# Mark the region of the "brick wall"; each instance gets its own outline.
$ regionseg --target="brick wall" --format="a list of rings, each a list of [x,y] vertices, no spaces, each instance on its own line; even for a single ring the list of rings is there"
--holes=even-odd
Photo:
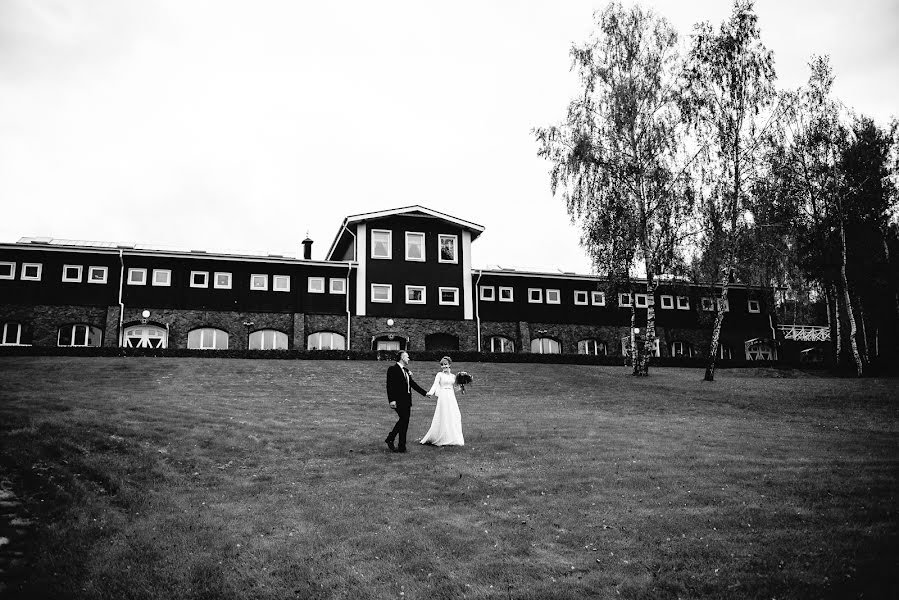
[[[168,348],[187,348],[189,331],[197,328],[208,327],[224,330],[229,334],[229,349],[246,349],[248,345],[248,333],[263,329],[274,329],[286,333],[289,339],[294,339],[294,313],[235,312],[231,311],[200,311],[173,309],[159,309],[148,307],[150,314],[147,320],[168,326]],[[124,315],[125,327],[141,322],[143,308],[126,308]],[[254,323],[249,328],[244,325],[245,321]]]
[[[59,328],[64,325],[83,324],[98,328],[104,332],[102,344],[107,345],[109,335],[107,331],[107,307],[103,306],[34,305],[0,305],[0,322],[16,322],[23,325],[31,344],[37,346],[56,346],[58,342]],[[117,336],[113,333],[113,345],[117,344]]]
[[[392,335],[401,338],[408,339],[407,350],[412,351],[425,350],[425,337],[430,334],[441,333],[452,335],[459,338],[459,350],[477,350],[477,331],[475,322],[468,320],[449,320],[393,318],[393,325],[387,325],[388,319],[383,317],[365,317],[353,316],[352,321],[352,349],[359,350],[372,350],[372,337]]]

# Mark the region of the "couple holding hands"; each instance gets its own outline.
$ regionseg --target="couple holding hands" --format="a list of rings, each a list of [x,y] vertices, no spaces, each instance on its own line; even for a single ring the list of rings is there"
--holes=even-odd
[[[407,352],[399,351],[396,363],[388,368],[386,381],[387,393],[390,406],[398,414],[398,421],[384,441],[392,452],[406,452],[406,437],[411,411],[411,393],[413,389],[423,396],[436,396],[437,404],[430,428],[418,443],[440,446],[449,445],[464,445],[460,412],[454,392],[456,377],[451,371],[452,360],[446,355],[440,361],[441,370],[437,373],[433,385],[427,392],[415,382],[408,368],[410,359]]]

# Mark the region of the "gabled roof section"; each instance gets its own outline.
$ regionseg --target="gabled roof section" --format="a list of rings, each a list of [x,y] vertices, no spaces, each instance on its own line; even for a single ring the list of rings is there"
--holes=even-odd
[[[349,236],[347,230],[349,225],[392,216],[419,216],[439,219],[458,226],[469,231],[474,241],[484,230],[484,226],[468,221],[418,205],[405,207],[347,216],[340,227],[328,252],[325,260],[331,260],[335,250],[343,239]]]

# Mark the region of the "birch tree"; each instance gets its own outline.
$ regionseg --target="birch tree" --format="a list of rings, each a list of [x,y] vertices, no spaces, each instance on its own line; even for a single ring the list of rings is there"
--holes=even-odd
[[[695,26],[685,74],[684,111],[699,138],[703,152],[704,219],[716,229],[708,228],[721,238],[713,244],[722,254],[717,281],[720,293],[712,334],[705,380],[713,381],[721,328],[726,309],[728,288],[735,265],[737,250],[747,224],[745,220],[748,191],[758,173],[761,136],[765,128],[765,117],[775,98],[773,56],[761,41],[757,18],[750,0],[736,0],[730,17],[716,32],[707,21]]]
[[[671,261],[683,234],[685,218],[690,208],[690,195],[683,174],[684,159],[682,118],[679,112],[678,78],[681,66],[676,33],[667,21],[637,6],[627,9],[615,1],[595,15],[595,32],[586,43],[572,47],[571,55],[579,83],[578,95],[571,101],[562,124],[534,130],[541,155],[551,162],[551,187],[554,195],[561,187],[569,216],[583,228],[582,240],[597,267],[616,261],[627,266],[639,263],[646,275],[647,327],[641,344],[635,345],[634,375],[647,375],[655,338],[655,289],[658,276]]]

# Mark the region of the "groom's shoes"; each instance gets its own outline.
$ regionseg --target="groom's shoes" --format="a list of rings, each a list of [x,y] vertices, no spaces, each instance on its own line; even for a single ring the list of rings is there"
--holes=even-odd
[[[389,439],[385,439],[385,442],[389,448],[391,452],[397,452],[397,450],[392,439],[388,438]]]
[[[395,452],[400,453],[405,453],[407,452],[406,448],[399,448],[395,450]]]

